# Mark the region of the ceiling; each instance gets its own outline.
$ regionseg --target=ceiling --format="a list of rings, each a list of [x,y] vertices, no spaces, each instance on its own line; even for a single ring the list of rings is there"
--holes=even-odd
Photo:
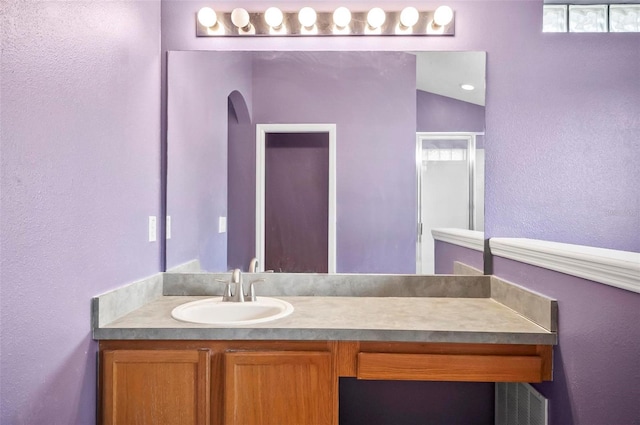
[[[417,69],[417,89],[479,105],[485,106],[485,84],[486,52],[412,52],[416,55]],[[471,91],[464,90],[459,86],[462,84],[471,84],[476,88]]]

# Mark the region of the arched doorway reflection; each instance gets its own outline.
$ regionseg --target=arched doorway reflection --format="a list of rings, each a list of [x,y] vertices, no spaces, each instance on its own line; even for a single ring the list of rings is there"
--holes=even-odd
[[[228,125],[227,144],[228,148],[227,195],[227,259],[228,269],[240,268],[246,270],[255,253],[255,130],[251,122],[251,117],[245,100],[242,94],[237,90],[230,93],[228,97]]]

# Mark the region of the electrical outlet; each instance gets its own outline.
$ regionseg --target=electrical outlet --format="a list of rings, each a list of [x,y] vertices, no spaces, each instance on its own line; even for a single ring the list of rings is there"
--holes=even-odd
[[[171,216],[167,216],[166,219],[166,228],[165,232],[166,236],[166,239],[171,239]]]
[[[155,242],[157,239],[157,220],[156,216],[149,216],[148,227],[149,242]]]

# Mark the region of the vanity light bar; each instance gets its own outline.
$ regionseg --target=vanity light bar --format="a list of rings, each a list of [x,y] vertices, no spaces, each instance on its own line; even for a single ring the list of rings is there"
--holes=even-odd
[[[557,4],[548,4],[543,6],[543,32],[640,32],[640,4],[591,4],[581,5]]]
[[[330,12],[318,12],[308,6],[296,11],[282,11],[274,6],[259,12],[250,12],[242,8],[221,12],[208,7],[201,8],[196,14],[196,37],[234,36],[320,36],[343,35],[410,35],[433,36],[453,36],[455,32],[455,14],[449,6],[441,6],[435,10],[421,12],[411,6],[399,11],[385,11],[379,8],[354,12],[342,7]]]

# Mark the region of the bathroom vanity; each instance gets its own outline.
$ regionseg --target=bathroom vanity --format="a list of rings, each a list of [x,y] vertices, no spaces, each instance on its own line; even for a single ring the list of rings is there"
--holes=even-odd
[[[211,296],[207,291],[220,291],[220,286],[208,283],[220,275],[200,274],[175,276],[164,274],[161,284],[163,294],[118,317],[111,312],[118,296],[94,298],[94,337],[100,344],[99,414],[103,424],[166,423],[199,424],[338,424],[338,383],[340,377],[354,377],[358,379],[493,382],[540,382],[552,379],[552,346],[557,343],[555,301],[489,276],[435,276],[317,275],[301,276],[271,275],[263,290],[266,295],[286,294],[280,297],[294,305],[294,313],[284,318],[260,324],[229,327],[180,322],[171,317],[172,309],[184,303]],[[131,298],[131,291],[121,295]]]

